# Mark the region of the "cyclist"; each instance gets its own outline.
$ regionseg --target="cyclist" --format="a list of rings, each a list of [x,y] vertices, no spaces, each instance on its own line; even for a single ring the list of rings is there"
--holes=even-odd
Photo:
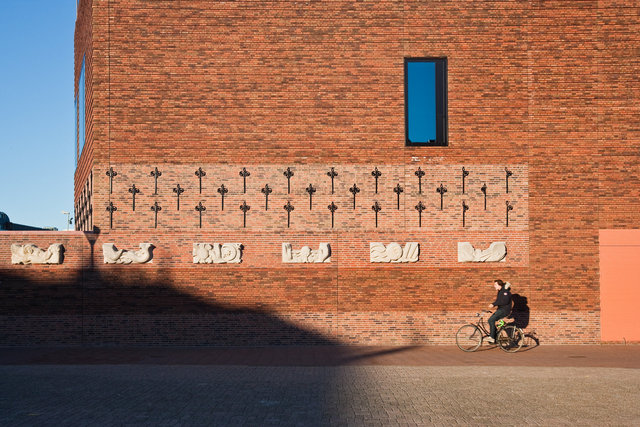
[[[494,287],[498,293],[495,301],[489,305],[490,310],[497,307],[497,310],[492,314],[488,320],[490,331],[490,337],[486,340],[490,343],[495,343],[496,335],[496,322],[510,314],[512,306],[512,298],[510,288],[511,284],[498,279],[494,281]]]

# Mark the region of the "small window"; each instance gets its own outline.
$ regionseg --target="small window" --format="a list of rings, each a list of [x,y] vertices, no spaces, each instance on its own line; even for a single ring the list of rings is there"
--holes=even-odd
[[[405,58],[405,101],[406,145],[424,145],[447,146],[447,91],[446,58]]]

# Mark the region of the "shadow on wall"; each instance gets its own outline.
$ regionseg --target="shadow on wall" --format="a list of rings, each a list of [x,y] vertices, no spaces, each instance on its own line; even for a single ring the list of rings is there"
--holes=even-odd
[[[53,269],[37,270],[31,267],[19,272],[0,270],[0,346],[68,345],[165,346],[238,346],[289,345],[334,345],[336,341],[317,332],[306,330],[266,311],[230,308],[180,291],[174,287],[168,271],[144,268],[129,265],[116,269],[108,275],[91,266],[83,270],[61,274]]]

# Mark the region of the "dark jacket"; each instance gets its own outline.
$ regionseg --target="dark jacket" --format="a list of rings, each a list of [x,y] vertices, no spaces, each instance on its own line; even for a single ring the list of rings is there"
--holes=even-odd
[[[496,299],[493,303],[493,305],[498,307],[498,309],[505,311],[510,312],[512,303],[512,297],[510,289],[510,284],[506,283],[497,293]]]

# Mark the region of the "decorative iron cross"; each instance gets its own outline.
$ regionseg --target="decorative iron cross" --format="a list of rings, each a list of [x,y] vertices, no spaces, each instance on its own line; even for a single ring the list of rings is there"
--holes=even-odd
[[[377,229],[378,225],[378,212],[382,209],[378,202],[379,201],[375,201],[374,206],[373,204],[372,209],[375,213],[375,226]]]
[[[506,193],[509,193],[509,177],[513,175],[513,172],[507,169],[509,168],[505,167],[506,179]]]
[[[465,226],[465,215],[467,210],[469,210],[469,206],[467,205],[466,205],[465,201],[462,201],[462,207],[463,229]]]
[[[246,212],[250,210],[250,206],[246,204],[246,200],[245,202],[244,200],[242,205],[240,205],[240,209],[243,213],[243,227],[246,227]]]
[[[135,202],[136,194],[140,193],[140,190],[134,185],[136,184],[132,184],[131,188],[128,189],[128,190],[132,195],[132,211],[135,211]]]
[[[195,208],[195,210],[199,212],[199,228],[202,228],[202,212],[206,210],[206,207],[202,204],[201,200]]]
[[[329,172],[327,172],[327,174],[331,179],[331,194],[334,194],[334,178],[339,175],[338,174],[334,169],[332,166]]]
[[[419,183],[419,194],[422,194],[421,186],[421,182],[422,178],[425,174],[425,173],[419,166],[418,170],[415,171],[415,175],[418,177]]]
[[[469,171],[466,170],[465,167],[462,167],[462,194],[465,194],[465,177],[469,175]]]
[[[448,192],[447,191],[446,186],[445,188],[441,182],[440,187],[437,187],[436,192],[438,192],[440,194],[441,202],[441,210],[443,210],[443,199],[444,193]]]
[[[199,178],[199,192],[201,195],[202,191],[202,177],[206,175],[206,172],[201,169],[203,168],[199,167],[198,170],[195,171],[195,175]]]
[[[331,226],[333,229],[334,225],[334,213],[338,208],[336,204],[332,201],[330,205],[328,205],[328,209],[330,210],[331,214]]]
[[[182,187],[181,189],[179,182],[175,188],[173,188],[173,192],[176,193],[177,197],[177,209],[179,212],[180,208],[180,195],[185,191]]]
[[[509,201],[506,201],[506,227],[510,226],[509,225],[509,211],[513,210],[514,206],[509,203]]]
[[[152,194],[158,194],[157,191],[157,184],[158,176],[159,178],[162,174],[163,173],[159,171],[157,167],[155,167],[153,172],[152,170],[150,174],[150,175],[154,177],[155,185],[154,193]]]
[[[419,201],[419,202],[415,207],[419,214],[419,227],[421,227],[421,222],[422,210],[423,212],[426,208],[422,201]]]
[[[247,171],[245,167],[243,167],[241,171],[240,170],[239,175],[243,177],[243,193],[247,194],[246,193],[246,177],[249,176],[250,176],[250,172]]]
[[[481,188],[481,190],[484,195],[484,210],[486,210],[487,194],[487,188],[486,183],[483,183],[483,185]]]
[[[310,183],[308,187],[305,190],[308,192],[309,196],[309,202],[310,210],[312,210],[312,199],[313,193],[317,192],[316,191],[316,187],[315,189],[311,183]]]
[[[284,209],[287,211],[287,226],[289,229],[290,225],[290,213],[295,209],[293,205],[291,205],[290,200],[289,202],[288,200],[286,205],[284,205]]]
[[[399,182],[396,187],[395,186],[393,190],[397,195],[397,208],[399,211],[400,207],[400,195],[403,191],[403,189],[400,185]]]
[[[354,184],[349,190],[353,195],[353,208],[355,211],[356,205],[356,194],[361,191],[360,190],[355,183]]]
[[[113,176],[114,178],[117,174],[117,172],[112,169],[114,168],[110,167],[108,171],[107,169],[106,175],[110,177],[109,178],[110,189],[109,193],[112,194],[112,186]]]
[[[221,209],[223,212],[224,208],[224,199],[226,192],[227,194],[229,190],[222,184],[217,190],[220,195],[221,193]]]
[[[109,212],[110,216],[110,229],[113,228],[113,212],[117,211],[117,207],[113,205],[113,203],[114,202],[110,201],[106,209]]]
[[[157,228],[157,220],[158,212],[163,209],[162,208],[158,203],[156,200],[154,203],[155,204],[151,206],[151,210],[154,211],[155,221],[154,228]]]
[[[265,187],[262,188],[261,191],[265,196],[265,210],[268,210],[268,199],[269,195],[272,191],[268,184],[265,184]]]
[[[290,193],[290,179],[294,174],[291,170],[289,166],[283,173],[286,178],[287,178],[288,184],[287,191],[289,195]]]
[[[378,191],[378,178],[383,174],[377,169],[379,168],[375,167],[374,171],[371,172],[372,175],[375,179],[375,192],[377,195]]]

